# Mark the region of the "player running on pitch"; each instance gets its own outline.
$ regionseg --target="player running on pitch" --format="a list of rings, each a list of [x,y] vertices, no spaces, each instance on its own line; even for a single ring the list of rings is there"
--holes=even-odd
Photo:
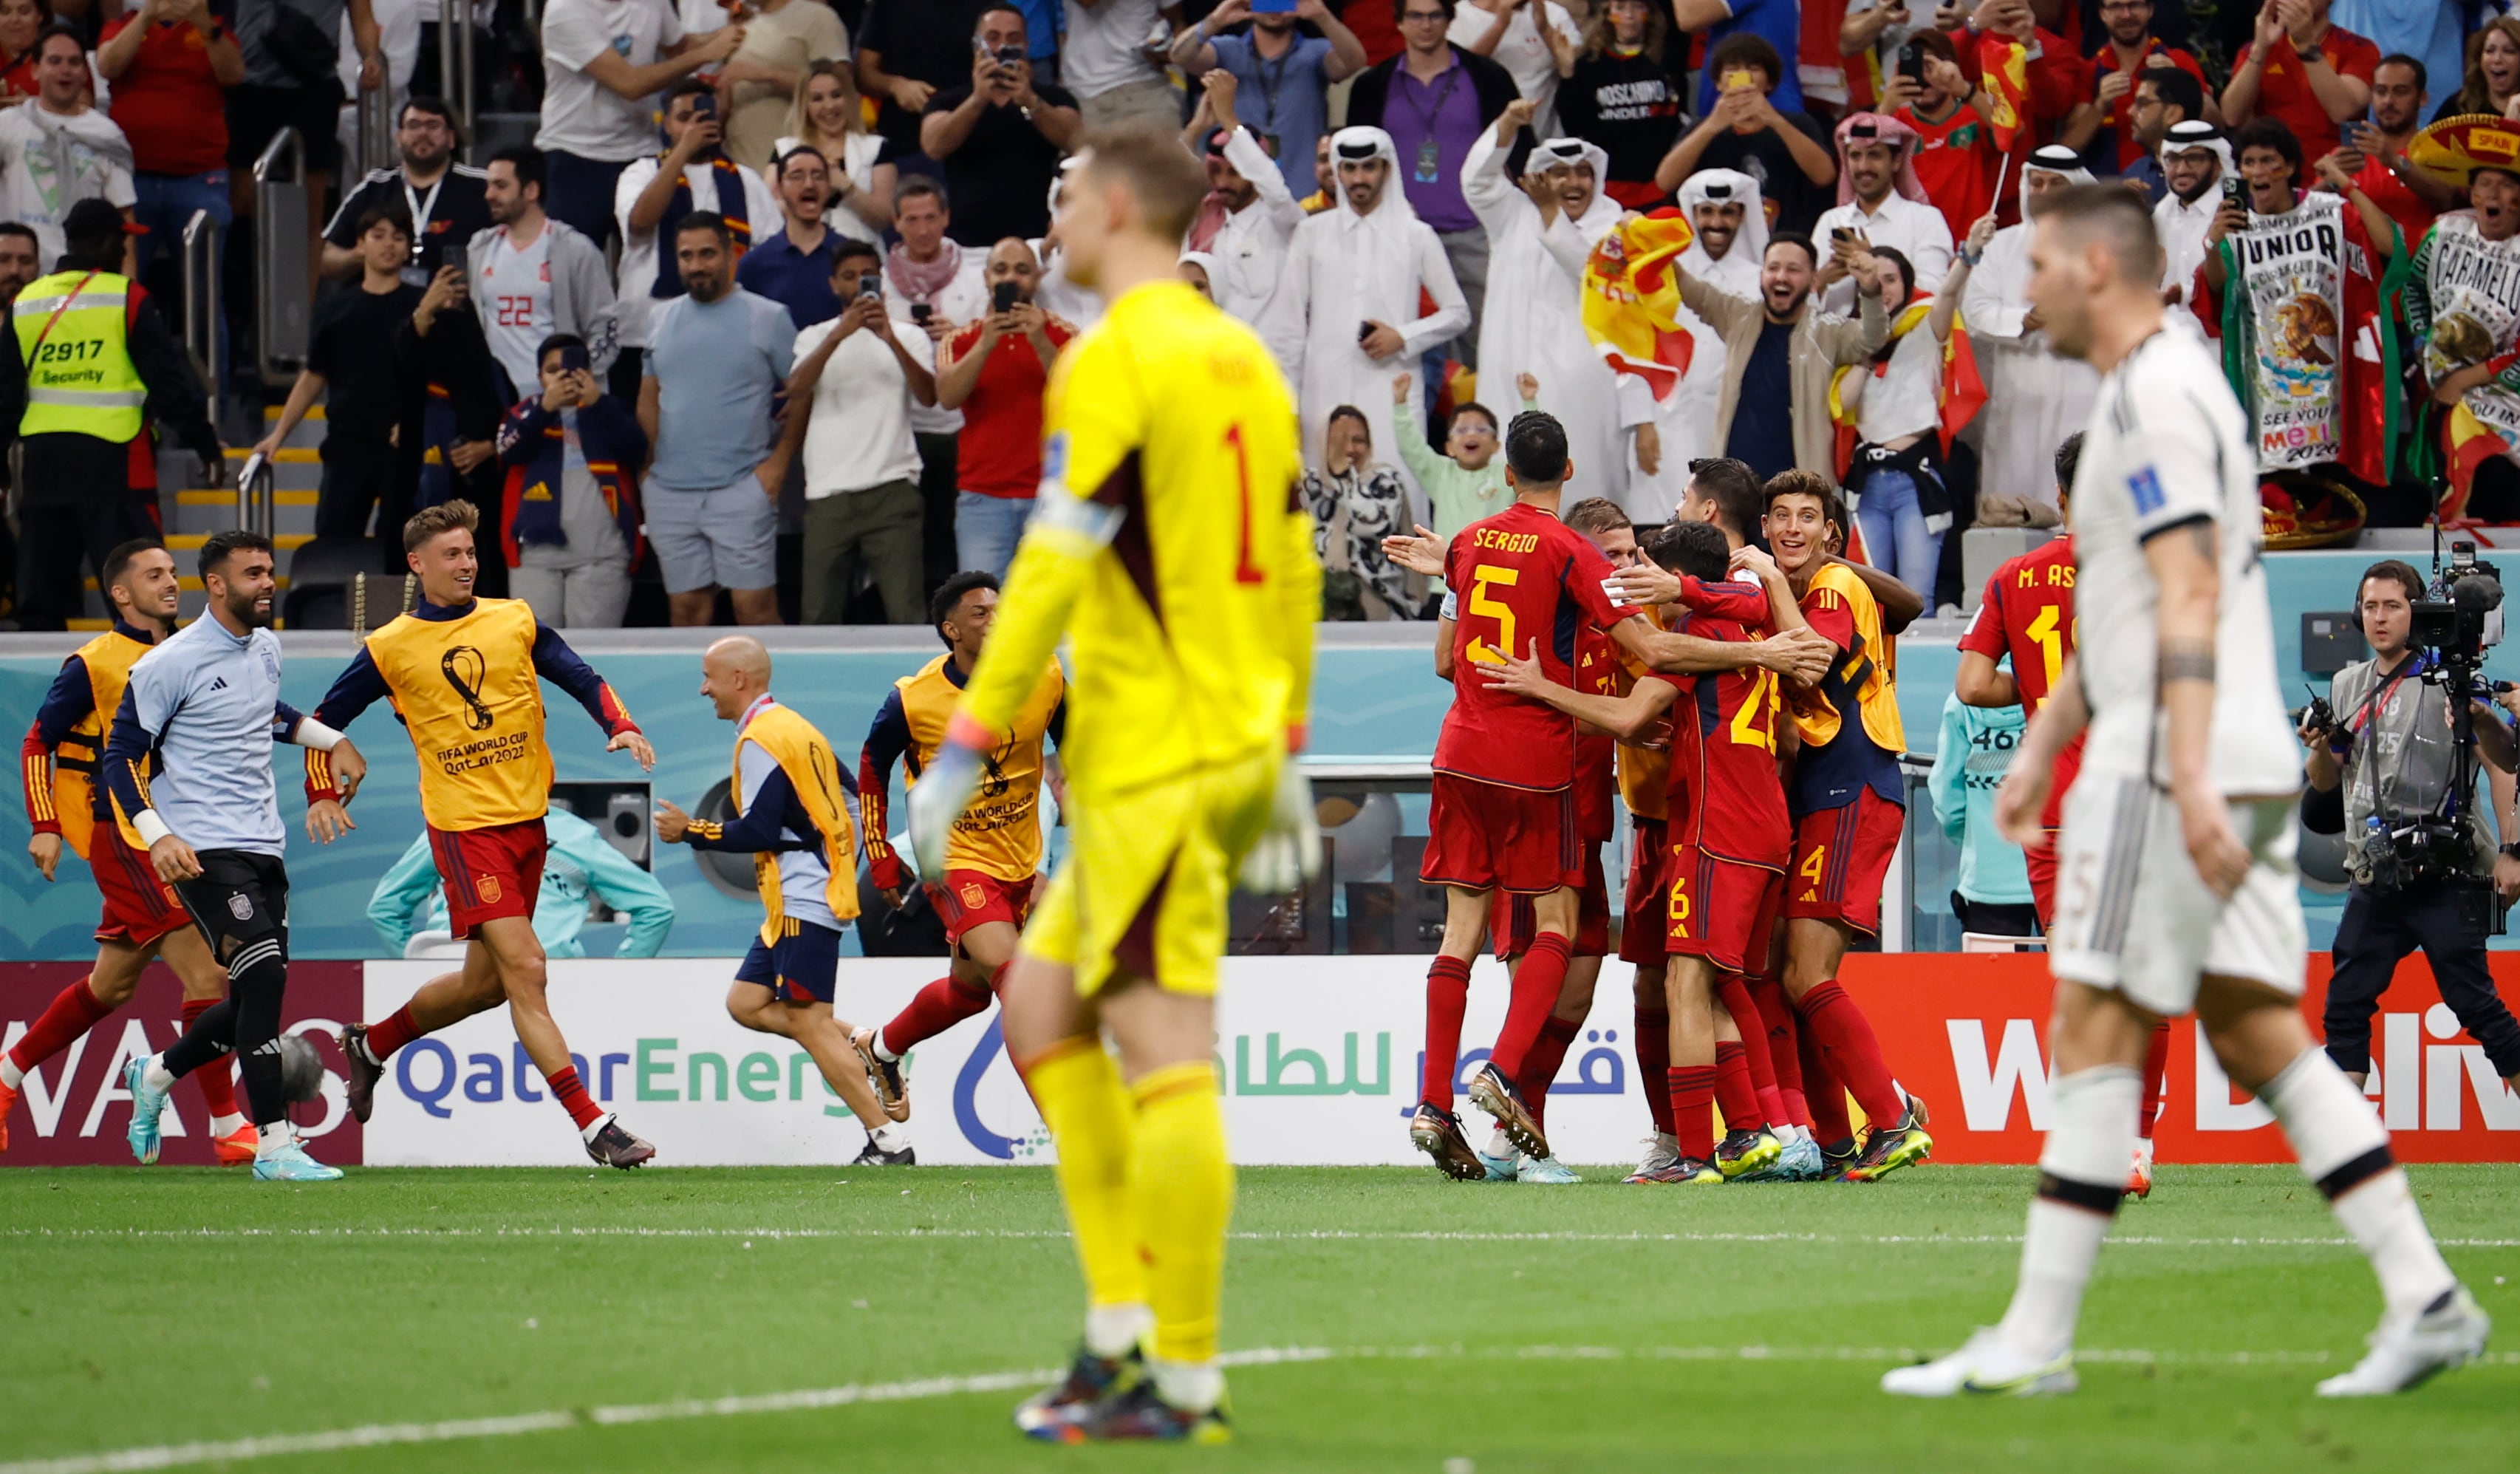
[[[133,1102],[127,1136],[136,1159],[147,1165],[158,1158],[162,1110],[176,1079],[238,1053],[257,1139],[252,1175],[259,1181],[331,1182],[343,1174],[309,1157],[287,1112],[279,1040],[288,962],[288,880],[273,767],[273,743],[290,742],[337,755],[344,791],[354,791],[366,773],[364,758],[338,731],[281,702],[281,647],[271,628],[276,582],[272,543],[257,533],[233,530],[208,537],[198,556],[207,612],[132,664],[103,757],[122,842],[146,852],[156,876],[171,885],[229,979],[229,997],[199,1015],[172,1049],[129,1060],[121,1080]],[[309,813],[310,833],[330,841]]]
[[[1066,1380],[1022,1405],[1016,1421],[1030,1436],[1057,1441],[1230,1438],[1217,1345],[1226,1229],[1235,1192],[1212,1056],[1215,992],[1233,884],[1282,895],[1320,863],[1310,787],[1291,756],[1302,744],[1321,580],[1296,485],[1301,464],[1293,404],[1281,372],[1258,336],[1176,278],[1178,244],[1207,186],[1169,129],[1139,125],[1092,133],[1065,189],[1058,223],[1070,280],[1102,293],[1108,314],[1059,355],[1045,400],[1044,484],[987,645],[935,758],[909,796],[910,827],[922,873],[944,873],[953,827],[1032,693],[1062,632],[1072,639],[1074,690],[1064,749],[1073,848],[1029,922],[1003,997],[1006,1042],[1054,1134],[1059,1181],[1090,1295],[1084,1345]],[[1136,1348],[1152,1323],[1143,1371]]]
[[[2243,416],[2211,351],[2191,336],[2165,330],[2158,290],[2162,251],[2142,201],[2113,184],[2052,192],[2034,228],[2030,293],[2057,351],[2104,374],[2086,437],[2073,495],[2078,604],[2089,622],[1998,795],[1998,820],[2016,842],[2036,841],[2055,756],[2088,728],[2084,766],[2066,802],[2059,853],[2063,883],[2050,956],[2056,981],[2050,1118],[2014,1297],[2002,1320],[1937,1362],[1887,1372],[1882,1390],[1908,1396],[2062,1393],[2077,1386],[2072,1347],[2083,1293],[2118,1203],[2135,1134],[2145,1043],[2157,1019],[2195,1010],[2224,1071],[2272,1110],[2300,1163],[2378,1274],[2386,1309],[2360,1364],[2318,1385],[2322,1397],[2393,1394],[2482,1355],[2491,1322],[2437,1252],[2373,1108],[2312,1039],[2300,1012],[2306,943],[2294,864],[2299,761],[2282,701],[2261,544],[2257,463]]]
[[[153,538],[124,543],[108,554],[100,573],[115,624],[68,657],[46,693],[22,746],[22,767],[30,828],[29,855],[47,882],[53,881],[65,845],[86,861],[104,902],[92,973],[64,989],[0,1060],[0,1152],[7,1147],[7,1117],[15,1107],[24,1076],[62,1051],[130,999],[150,959],[161,956],[183,984],[182,1022],[188,1027],[226,995],[226,978],[169,885],[156,874],[145,853],[125,843],[112,817],[108,786],[98,781],[107,737],[133,664],[174,632],[181,583],[174,558]],[[226,1068],[198,1071],[217,1160],[222,1165],[249,1164],[256,1154],[257,1134],[237,1108],[233,1078]]]
[[[418,606],[372,633],[319,705],[317,720],[342,731],[379,698],[390,700],[418,754],[421,804],[447,895],[450,934],[469,943],[462,969],[431,979],[382,1023],[345,1027],[340,1044],[348,1062],[347,1102],[356,1119],[367,1121],[384,1059],[417,1039],[505,1002],[518,1037],[558,1101],[572,1116],[590,1157],[601,1165],[635,1168],[655,1154],[589,1097],[546,1000],[546,956],[531,924],[546,846],[543,821],[553,778],[539,679],[550,679],[577,700],[608,735],[607,751],[627,749],[650,771],[654,753],[610,688],[520,601],[474,598],[476,509],[460,498],[417,513],[401,530],[409,566],[421,582]],[[324,838],[351,826],[326,762],[309,758],[309,828]]]
[[[2026,719],[2046,704],[2075,648],[2074,587],[2076,568],[2071,531],[2000,564],[1986,583],[1981,604],[1958,643],[1959,659],[1955,688],[1962,703],[1984,707],[2021,706]],[[2041,817],[2042,838],[2023,849],[2037,916],[2043,930],[2054,926],[2057,841],[2063,804],[2081,761],[2083,742],[2079,737],[2060,750]],[[2147,1198],[2152,1186],[2154,1123],[2159,1111],[2169,1042],[2167,1019],[2156,1026],[2147,1047],[2138,1133],[2126,1189],[2133,1195]],[[2084,439],[2079,431],[2061,443],[2054,457],[2060,508],[2070,519],[2072,483]],[[1998,667],[2008,654],[2009,672]]]
[[[910,1109],[901,1059],[921,1043],[986,1008],[1002,988],[1033,895],[1043,845],[1038,797],[1045,778],[1058,782],[1044,743],[1061,739],[1065,677],[1054,656],[1017,710],[1007,741],[987,756],[979,802],[956,821],[941,877],[920,877],[945,928],[952,959],[948,975],[928,983],[887,1025],[855,1030],[852,1041],[890,1118],[907,1121]],[[898,907],[908,876],[886,834],[885,800],[892,766],[905,759],[911,787],[935,758],[955,707],[979,659],[999,604],[999,581],[986,571],[965,571],[947,580],[930,602],[931,622],[950,648],[897,683],[867,733],[857,783],[871,880]]]
[[[887,1120],[859,1056],[849,1047],[849,1029],[832,1015],[839,943],[848,921],[858,914],[851,782],[826,737],[806,719],[771,696],[771,654],[751,636],[731,636],[714,643],[703,654],[701,694],[711,699],[717,717],[737,726],[731,789],[738,818],[726,824],[695,820],[669,801],[658,801],[653,819],[657,839],[701,850],[752,854],[765,918],[727,998],[729,1015],[745,1028],[793,1040],[807,1050],[828,1082],[871,1134],[854,1165],[915,1165],[905,1130]]]

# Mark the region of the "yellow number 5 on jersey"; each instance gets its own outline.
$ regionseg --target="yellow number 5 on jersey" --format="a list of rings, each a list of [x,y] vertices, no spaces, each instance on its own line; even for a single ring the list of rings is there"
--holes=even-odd
[[[1485,663],[1503,663],[1497,649],[1517,650],[1514,612],[1509,606],[1486,598],[1489,586],[1514,587],[1518,580],[1518,569],[1481,564],[1473,567],[1474,583],[1466,605],[1470,613],[1494,618],[1497,622],[1496,642],[1493,646],[1475,634],[1465,652],[1468,660]]]

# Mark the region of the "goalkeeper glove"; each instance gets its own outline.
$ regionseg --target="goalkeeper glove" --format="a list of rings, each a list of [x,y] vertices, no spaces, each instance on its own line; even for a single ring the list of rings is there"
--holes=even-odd
[[[994,744],[988,732],[974,720],[959,712],[951,719],[945,738],[908,795],[909,828],[913,851],[922,878],[941,882],[945,870],[947,846],[956,821],[961,817],[983,777],[983,755]]]
[[[1240,870],[1240,888],[1256,895],[1282,896],[1293,893],[1319,874],[1322,865],[1322,840],[1311,783],[1291,751],[1279,770],[1268,827],[1245,858]]]

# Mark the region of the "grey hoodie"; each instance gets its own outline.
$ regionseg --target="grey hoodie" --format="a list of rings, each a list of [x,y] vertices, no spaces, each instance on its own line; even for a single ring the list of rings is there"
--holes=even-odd
[[[592,370],[600,377],[608,371],[618,352],[617,302],[612,277],[602,247],[580,232],[554,217],[546,217],[545,229],[553,234],[548,255],[553,292],[554,333],[580,335],[589,345]],[[467,246],[467,273],[477,282],[502,237],[503,227],[494,226],[476,233]],[[472,300],[487,326],[494,305],[476,293]]]

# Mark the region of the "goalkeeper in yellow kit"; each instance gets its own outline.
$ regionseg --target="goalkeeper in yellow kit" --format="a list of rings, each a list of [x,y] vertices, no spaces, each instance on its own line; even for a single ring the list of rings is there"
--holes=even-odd
[[[1044,480],[989,639],[935,760],[910,794],[910,828],[922,873],[942,873],[948,831],[1063,633],[1073,642],[1065,742],[1071,851],[1031,918],[1004,991],[1005,1041],[1049,1125],[1090,1302],[1083,1347],[1067,1379],[1023,1404],[1015,1418],[1027,1434],[1057,1443],[1145,1438],[1219,1442],[1230,1435],[1216,1352],[1226,1231],[1234,1190],[1213,1059],[1213,1004],[1232,886],[1289,891],[1320,865],[1310,789],[1291,758],[1303,740],[1321,578],[1296,485],[1301,471],[1295,405],[1261,339],[1175,276],[1178,243],[1208,189],[1200,168],[1168,130],[1147,126],[1091,135],[1058,214],[1068,275],[1109,303],[1105,317],[1062,351],[1046,391]]]

